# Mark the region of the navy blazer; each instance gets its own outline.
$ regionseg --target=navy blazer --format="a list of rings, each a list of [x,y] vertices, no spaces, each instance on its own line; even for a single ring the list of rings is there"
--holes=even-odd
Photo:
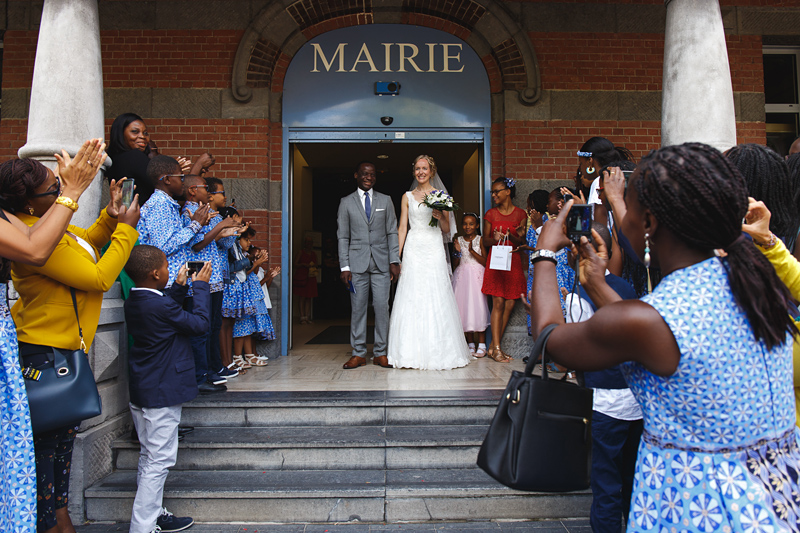
[[[134,341],[129,353],[130,385],[130,401],[137,406],[154,408],[178,405],[191,400],[198,394],[193,353],[189,338],[208,332],[210,325],[210,304],[209,285],[205,282],[194,282],[194,312],[183,311],[182,306],[188,287],[175,284],[161,296],[149,290],[132,290],[124,305],[127,328]]]

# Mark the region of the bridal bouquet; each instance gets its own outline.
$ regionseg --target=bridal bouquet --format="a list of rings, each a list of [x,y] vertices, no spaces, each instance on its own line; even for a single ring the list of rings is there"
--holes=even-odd
[[[442,211],[453,211],[459,208],[459,207],[454,201],[452,197],[444,191],[440,190],[433,190],[425,196],[423,203],[432,209],[436,209]],[[428,226],[434,227],[438,227],[438,220],[432,216]]]

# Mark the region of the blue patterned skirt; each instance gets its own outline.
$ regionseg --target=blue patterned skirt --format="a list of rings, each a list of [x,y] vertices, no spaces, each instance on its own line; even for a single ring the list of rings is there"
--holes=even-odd
[[[255,299],[258,295],[253,292],[248,276],[248,280],[244,282],[240,282],[234,278],[233,282],[225,284],[223,293],[222,316],[228,318],[241,318],[254,315],[256,311]],[[258,286],[258,291],[261,295],[263,301],[263,293]]]

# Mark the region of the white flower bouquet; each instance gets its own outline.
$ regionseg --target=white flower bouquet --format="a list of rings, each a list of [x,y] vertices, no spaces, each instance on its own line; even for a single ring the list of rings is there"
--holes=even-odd
[[[453,211],[459,208],[451,196],[444,191],[440,190],[433,190],[424,197],[423,203],[432,209],[436,209],[442,211]],[[438,220],[433,216],[429,222],[429,226],[434,227],[438,227]]]

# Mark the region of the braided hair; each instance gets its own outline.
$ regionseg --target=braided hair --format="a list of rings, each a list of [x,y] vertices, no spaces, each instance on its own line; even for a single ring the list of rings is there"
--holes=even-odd
[[[777,276],[773,267],[741,231],[741,225],[748,208],[747,189],[744,179],[732,162],[711,146],[698,143],[687,143],[652,151],[640,161],[641,177],[635,184],[640,203],[651,211],[659,222],[665,226],[691,248],[702,250],[724,249],[728,255],[723,260],[733,295],[749,320],[755,337],[771,349],[786,342],[786,333],[797,334],[796,329],[788,311],[789,291]]]
[[[764,202],[772,214],[770,222],[770,230],[781,239],[789,250],[793,249],[800,226],[800,219],[794,199],[794,193],[789,175],[789,169],[785,160],[770,148],[756,144],[742,144],[729,149],[725,155],[730,159],[743,175],[749,196]]]
[[[28,158],[24,159],[14,159],[3,162],[0,166],[0,208],[13,214],[23,209],[29,197],[34,194],[35,190],[45,182],[48,176],[48,169],[38,161]],[[10,278],[11,260],[0,257],[0,283],[6,283]]]

